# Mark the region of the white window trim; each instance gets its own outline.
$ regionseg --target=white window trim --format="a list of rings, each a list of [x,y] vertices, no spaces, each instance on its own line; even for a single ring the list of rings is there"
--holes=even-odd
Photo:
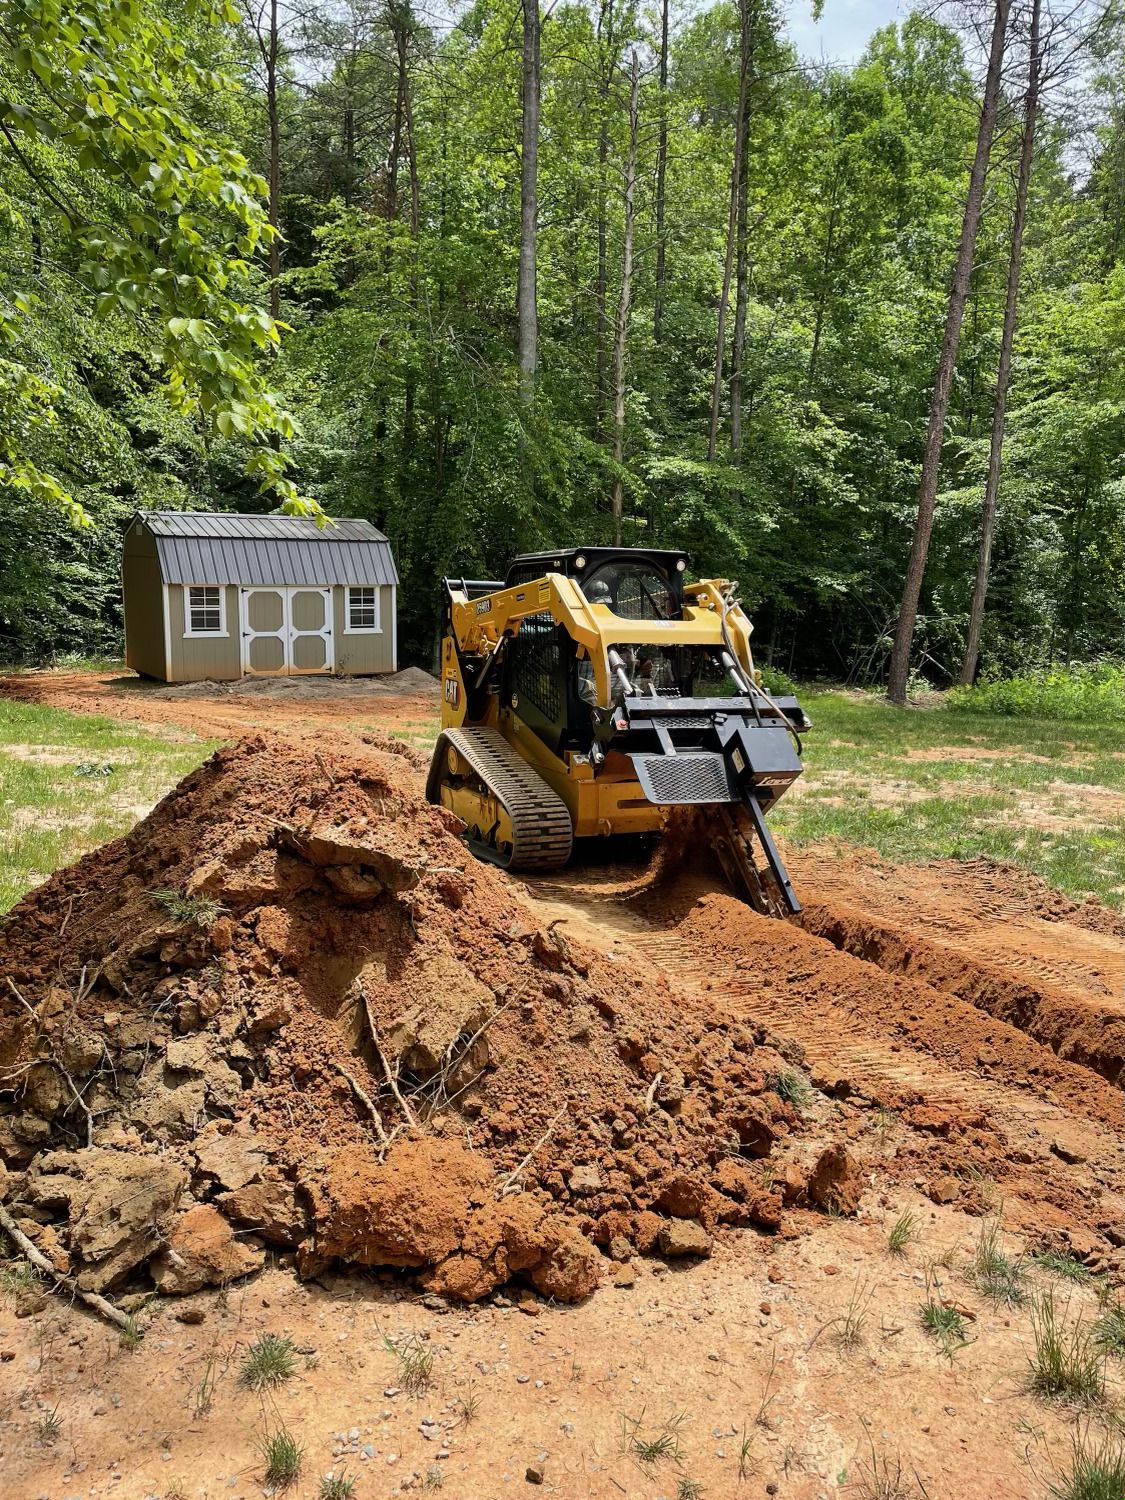
[[[351,586],[345,586],[344,611],[344,635],[371,635],[382,634],[381,611],[381,586],[370,584]],[[372,589],[374,593],[375,613],[375,625],[371,627],[352,627],[350,623],[351,613],[351,597],[353,590],[358,588]]]
[[[183,584],[184,626],[183,635],[184,639],[220,639],[229,638],[227,619],[227,588],[221,584]],[[219,589],[220,628],[216,631],[207,630],[203,631],[192,629],[191,618],[191,590],[200,588]]]

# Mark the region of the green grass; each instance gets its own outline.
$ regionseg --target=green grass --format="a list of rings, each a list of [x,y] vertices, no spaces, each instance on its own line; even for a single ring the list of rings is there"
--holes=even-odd
[[[283,1427],[266,1436],[258,1446],[264,1463],[264,1477],[266,1485],[278,1489],[283,1489],[293,1484],[300,1473],[304,1450],[292,1433]]]
[[[828,837],[873,848],[886,859],[897,862],[988,857],[1028,869],[1065,894],[1080,898],[1091,892],[1110,905],[1119,900],[1125,853],[1125,820],[1116,817],[1090,826],[1091,804],[1081,787],[1120,788],[1122,769],[1119,724],[988,715],[944,703],[936,708],[898,710],[876,695],[802,690],[799,697],[815,726],[804,738],[806,771],[801,795],[786,797],[771,816],[771,825],[797,846]],[[957,758],[957,749],[998,751],[997,756]],[[915,753],[944,749],[951,753],[936,759],[918,759]],[[1036,824],[1036,811],[1050,816],[1046,826]]]
[[[1049,1495],[1055,1500],[1120,1500],[1125,1490],[1125,1450],[1117,1436],[1105,1436],[1096,1444],[1087,1432],[1073,1438],[1070,1470],[1050,1484]]]
[[[295,1351],[291,1341],[287,1338],[272,1334],[265,1334],[248,1348],[243,1358],[240,1373],[240,1383],[251,1390],[260,1391],[277,1386],[292,1377],[296,1369]]]
[[[0,912],[6,911],[19,897],[58,868],[72,862],[92,848],[129,830],[142,814],[206,757],[215,746],[181,731],[155,732],[105,718],[0,699]]]
[[[898,1217],[888,1234],[888,1250],[893,1256],[904,1256],[907,1245],[916,1237],[918,1220],[916,1215],[911,1210],[906,1210]]]
[[[963,1316],[956,1308],[945,1305],[932,1294],[920,1309],[920,1318],[923,1329],[935,1339],[941,1352],[949,1358],[968,1343]]]
[[[1106,1390],[1105,1352],[1099,1345],[1092,1327],[1080,1319],[1068,1324],[1059,1314],[1052,1293],[1046,1293],[1035,1306],[1031,1319],[1036,1351],[1030,1361],[1031,1371],[1030,1385],[1033,1392],[1044,1399],[1086,1406],[1097,1405],[1104,1401]]]
[[[987,1299],[995,1304],[1012,1307],[1022,1305],[1026,1298],[1025,1285],[1025,1270],[1020,1260],[1013,1260],[1001,1249],[998,1220],[993,1219],[983,1222],[975,1254],[966,1275],[967,1280]]]
[[[1046,1273],[1074,1283],[1085,1284],[1091,1281],[1092,1273],[1073,1256],[1062,1252],[1048,1250],[1035,1254],[1032,1258],[1034,1264]]]
[[[162,907],[171,920],[182,925],[195,925],[205,929],[210,927],[227,909],[215,899],[205,896],[188,896],[169,888],[154,888],[149,893],[152,900]]]

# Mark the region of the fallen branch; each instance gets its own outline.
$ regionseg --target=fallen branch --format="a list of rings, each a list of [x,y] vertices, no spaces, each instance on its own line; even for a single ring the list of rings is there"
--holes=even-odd
[[[565,1102],[558,1110],[545,1131],[515,1168],[502,1181],[497,1190],[496,1196],[500,1198],[513,1191],[517,1180],[522,1174],[539,1150],[548,1142],[563,1115],[567,1110],[568,1106]]]
[[[0,1205],[0,1226],[35,1269],[53,1280],[57,1286],[62,1286],[102,1316],[123,1330],[131,1330],[135,1326],[132,1319],[99,1294],[82,1289],[74,1278],[58,1272],[25,1234],[20,1229],[6,1208]]]
[[[418,1128],[417,1120],[408,1102],[398,1086],[397,1076],[391,1069],[380,1042],[377,1028],[366,991],[361,984],[360,988],[363,1000],[365,1013],[371,1038],[390,1087],[402,1110],[407,1123],[414,1129]]]
[[[385,1149],[391,1142],[386,1132],[375,1104],[353,1076],[341,1065],[337,1064],[337,1070],[348,1083],[354,1095],[367,1111],[374,1125],[381,1143]]]

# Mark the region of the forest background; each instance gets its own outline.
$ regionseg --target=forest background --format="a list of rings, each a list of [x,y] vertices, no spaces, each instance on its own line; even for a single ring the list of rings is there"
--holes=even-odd
[[[1005,12],[995,106],[946,409],[939,413],[936,503],[909,646],[911,671],[940,686],[977,667],[965,652],[975,574],[987,574],[979,664],[990,675],[1120,652],[1125,451],[1125,147],[1121,4],[933,4],[875,32],[858,60],[839,66],[799,56],[773,0],[713,4],[488,0],[437,15],[405,0],[252,0],[241,14],[181,0],[0,1],[0,657],[14,663],[68,660],[120,646],[119,534],[135,510],[183,507],[255,511],[312,500],[330,515],[367,516],[391,537],[400,569],[400,636],[408,658],[430,662],[441,573],[497,577],[515,551],[611,541],[686,549],[694,573],[737,578],[763,661],[794,675],[874,684],[884,680],[918,526],[919,476],[989,80],[985,64]],[[991,455],[996,472],[994,535],[980,548]],[[1006,308],[1013,335],[1010,385],[1002,374]]]

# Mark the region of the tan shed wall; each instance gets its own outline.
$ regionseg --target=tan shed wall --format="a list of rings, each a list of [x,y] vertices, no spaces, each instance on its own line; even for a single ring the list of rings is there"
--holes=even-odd
[[[233,585],[224,587],[227,636],[185,638],[185,586],[169,585],[167,589],[170,628],[171,664],[168,679],[174,682],[205,680],[231,680],[241,677],[239,608],[238,589]]]
[[[139,537],[128,536],[122,565],[123,607],[126,664],[138,672],[162,680],[166,675],[163,591],[154,543],[147,533]]]
[[[345,588],[341,586],[333,589],[333,604],[335,663],[335,672],[357,675],[369,675],[394,672],[395,668],[396,590],[391,586],[380,587],[380,614],[381,632],[377,634],[345,634]]]

